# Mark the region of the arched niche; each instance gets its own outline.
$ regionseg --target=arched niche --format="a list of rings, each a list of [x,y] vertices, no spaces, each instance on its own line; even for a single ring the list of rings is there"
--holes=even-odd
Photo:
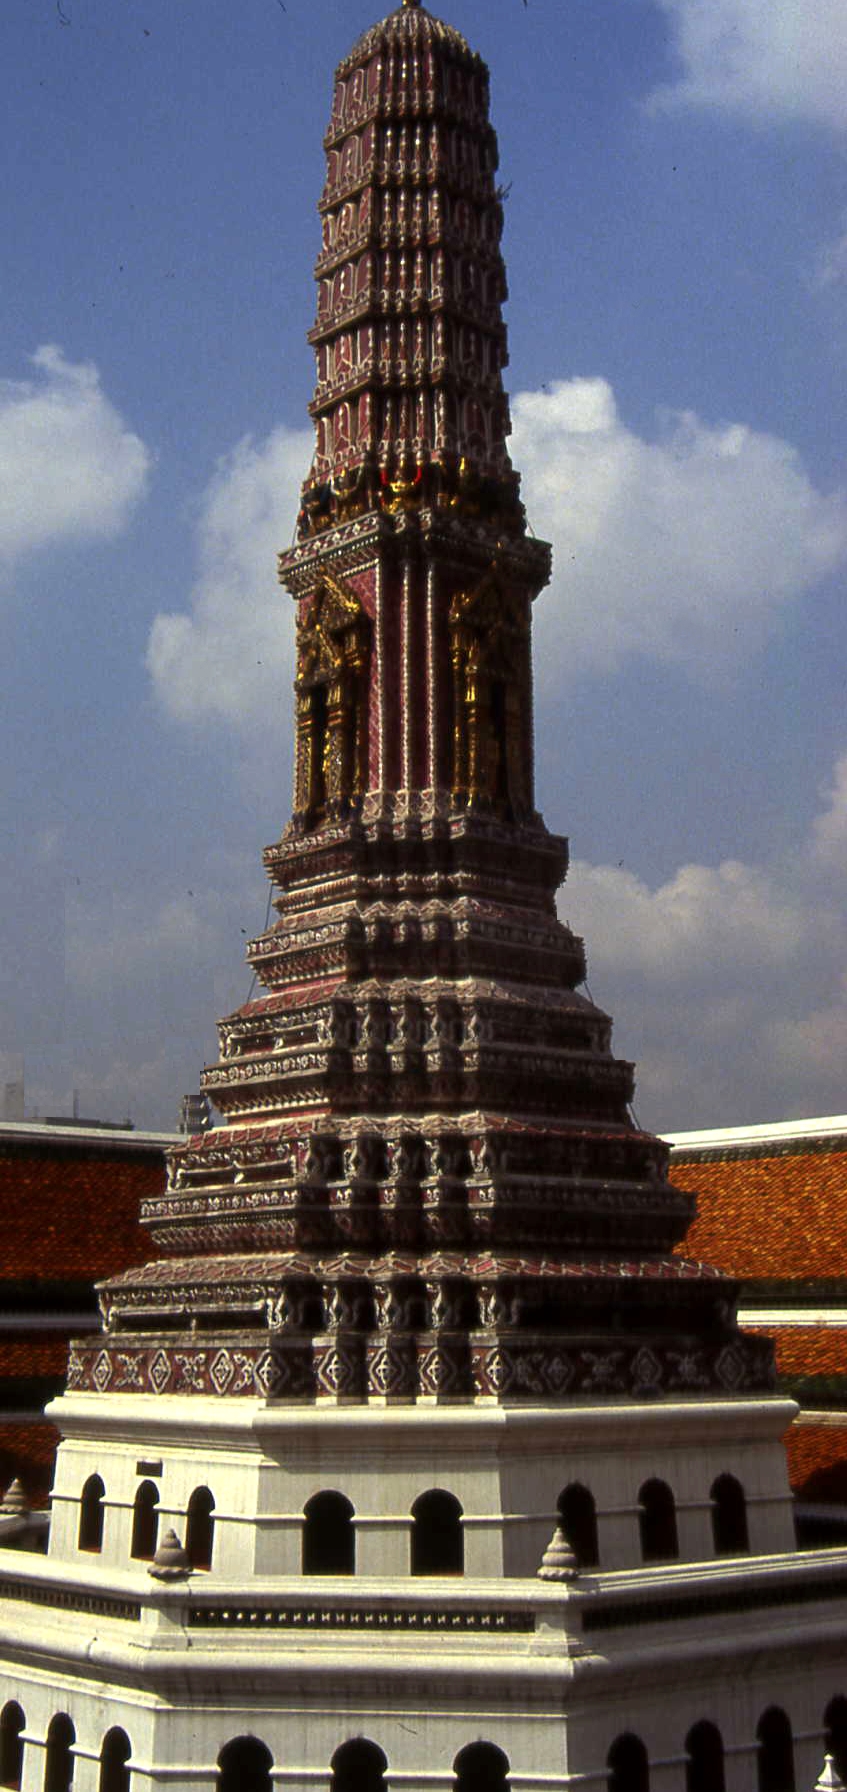
[[[453,1792],[509,1792],[509,1759],[500,1748],[489,1742],[481,1740],[465,1746],[455,1758]]]
[[[757,1778],[758,1792],[795,1792],[794,1744],[791,1723],[785,1711],[778,1707],[770,1707],[763,1714],[757,1727],[756,1736],[758,1745],[757,1760]]]
[[[712,1723],[704,1719],[693,1726],[686,1737],[686,1792],[725,1792],[724,1748],[720,1730]]]
[[[598,1533],[595,1500],[589,1489],[580,1483],[571,1483],[562,1490],[557,1501],[557,1509],[565,1537],[580,1567],[595,1567],[599,1561]]]
[[[122,1728],[115,1726],[106,1733],[101,1744],[98,1792],[130,1792],[130,1784],[131,1776],[129,1764],[131,1753],[131,1745],[127,1734]]]
[[[144,1480],[138,1486],[134,1500],[130,1552],[133,1559],[151,1561],[155,1555],[158,1536],[158,1489],[152,1481]]]
[[[105,1511],[105,1488],[101,1476],[95,1473],[88,1477],[83,1487],[80,1502],[80,1510],[78,1534],[78,1549],[98,1554],[102,1549]]]
[[[353,1523],[354,1509],[350,1501],[338,1491],[326,1490],[315,1494],[305,1505],[302,1538],[302,1573],[309,1575],[352,1575],[355,1571],[355,1532]]]
[[[617,1737],[610,1747],[607,1757],[607,1792],[649,1792],[650,1778],[647,1750],[641,1738],[629,1731]]]
[[[461,1504],[453,1494],[443,1489],[432,1489],[418,1496],[412,1507],[411,1558],[410,1565],[412,1575],[458,1575],[464,1572],[464,1542]]]
[[[642,1559],[647,1562],[677,1559],[679,1552],[675,1498],[668,1484],[662,1480],[654,1478],[644,1482],[639,1491],[639,1525]]]
[[[193,1490],[187,1506],[185,1546],[191,1567],[198,1570],[207,1570],[211,1569],[214,1540],[214,1520],[215,1500],[208,1487],[202,1486]]]
[[[712,1525],[715,1553],[719,1555],[743,1554],[749,1552],[749,1540],[746,1499],[743,1487],[736,1477],[727,1472],[716,1478],[710,1490],[710,1497],[712,1504]]]
[[[252,1735],[241,1735],[227,1742],[219,1753],[217,1766],[218,1770],[215,1792],[272,1792],[271,1769],[273,1765],[273,1758],[269,1749],[261,1740]]]
[[[385,1792],[385,1774],[388,1763],[385,1754],[377,1744],[363,1737],[348,1740],[338,1748],[332,1758],[331,1792]]]
[[[23,1733],[25,1726],[25,1714],[19,1703],[13,1700],[7,1702],[0,1712],[0,1785],[18,1792],[21,1784],[24,1746]]]

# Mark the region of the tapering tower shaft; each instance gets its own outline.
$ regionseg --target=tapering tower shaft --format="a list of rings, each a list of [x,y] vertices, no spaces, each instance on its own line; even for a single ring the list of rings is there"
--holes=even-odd
[[[320,202],[322,245],[316,266],[317,318],[310,336],[317,360],[315,460],[303,488],[297,547],[281,557],[280,574],[299,604],[295,816],[306,829],[357,805],[367,791],[449,790],[455,806],[480,803],[508,816],[525,819],[533,810],[530,605],[549,574],[549,548],[528,537],[506,444],[511,423],[501,375],[507,359],[502,307],[507,288],[500,249],[502,207],[496,183],[497,144],[488,116],[488,71],[458,33],[409,4],[367,33],[338,67],[326,146],[328,175]]]

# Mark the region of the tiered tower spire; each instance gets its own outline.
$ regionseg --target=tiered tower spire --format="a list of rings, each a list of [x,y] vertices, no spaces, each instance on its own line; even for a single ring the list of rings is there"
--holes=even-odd
[[[484,68],[457,33],[406,0],[339,65],[328,142],[318,279],[316,442],[295,545],[279,563],[297,618],[295,813],[266,857],[275,903],[274,923],[248,948],[259,992],[220,1024],[220,1056],[204,1078],[222,1121],[171,1152],[168,1188],[143,1214],[162,1256],[102,1287],[104,1332],[74,1346],[67,1393],[48,1410],[60,1431],[47,1562],[22,1552],[3,1566],[0,1749],[8,1784],[122,1792],[271,1792],[272,1786],[352,1792],[569,1792],[585,1787],[812,1785],[824,1744],[845,1753],[843,1608],[847,1551],[797,1552],[782,1436],[796,1409],[788,1399],[743,1397],[771,1385],[771,1344],[736,1329],[733,1283],[677,1256],[691,1202],[666,1181],[667,1148],[631,1120],[632,1067],[612,1056],[609,1019],[585,995],[583,946],[555,915],[567,850],[534,812],[530,656],[532,602],[549,575],[549,549],[528,535],[506,447],[500,215]]]
[[[667,1148],[631,1122],[632,1068],[611,1055],[609,1018],[582,993],[583,945],[556,917],[555,893],[566,872],[566,843],[548,833],[533,807],[531,604],[549,576],[550,548],[529,536],[507,447],[502,216],[486,69],[457,32],[405,0],[339,64],[328,132],[316,322],[315,456],[303,490],[296,546],[280,557],[280,577],[297,604],[295,793],[292,822],[264,858],[275,889],[275,923],[248,948],[260,994],[220,1024],[220,1060],[204,1076],[223,1123],[172,1152],[168,1192],[144,1213],[163,1260],[112,1281],[102,1293],[107,1335],[76,1347],[69,1385],[165,1392],[263,1393],[285,1401],[489,1401],[546,1404],[582,1397],[735,1392],[771,1385],[770,1346],[737,1334],[732,1284],[675,1256],[692,1204],[666,1181]]]

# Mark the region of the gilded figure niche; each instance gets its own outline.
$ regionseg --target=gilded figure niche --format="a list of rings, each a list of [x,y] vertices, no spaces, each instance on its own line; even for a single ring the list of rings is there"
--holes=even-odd
[[[295,682],[297,723],[294,810],[306,826],[341,814],[364,792],[367,775],[367,677],[370,642],[370,623],[356,594],[324,568],[315,591],[301,611],[297,627],[297,673]]]
[[[532,811],[532,777],[529,732],[531,694],[529,601],[524,593],[513,589],[493,566],[473,591],[455,593],[449,612],[450,645],[453,674],[453,793],[457,803],[481,803],[513,818]]]

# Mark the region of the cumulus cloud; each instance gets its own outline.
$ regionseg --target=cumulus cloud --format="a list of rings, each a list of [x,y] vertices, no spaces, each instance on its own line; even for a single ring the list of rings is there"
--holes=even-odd
[[[847,873],[847,752],[836,760],[831,783],[826,790],[826,807],[814,821],[812,832],[813,861],[822,867]]]
[[[60,542],[78,542],[117,535],[146,491],[151,454],[103,392],[97,368],[89,363],[70,363],[56,345],[46,345],[32,355],[33,376],[26,380],[0,380],[0,574],[31,551]]]
[[[812,271],[811,286],[822,291],[847,282],[847,216],[844,217],[842,230],[822,246],[818,252]]]
[[[847,753],[837,761],[827,803],[788,865],[770,866],[728,861],[716,866],[688,864],[655,889],[624,868],[575,862],[561,897],[560,911],[587,940],[592,995],[617,1017],[616,1048],[637,1063],[637,1112],[645,1123],[670,1130],[769,1120],[845,1110],[844,1068],[847,1043],[847,976],[840,970],[847,959]]]
[[[245,439],[220,461],[202,502],[198,527],[198,577],[187,609],[157,615],[153,622],[146,659],[159,700],[171,715],[186,722],[223,721],[248,731],[267,726],[269,717],[289,721],[293,652],[291,601],[276,583],[276,553],[290,541],[299,502],[299,489],[313,450],[312,432],[278,427],[262,443]]]
[[[690,411],[661,417],[655,440],[645,440],[622,422],[609,382],[599,377],[556,381],[548,390],[520,393],[513,404],[515,460],[522,470],[524,495],[534,528],[555,543],[554,599],[540,607],[538,669],[541,683],[562,677],[562,670],[610,669],[634,653],[713,676],[761,644],[791,604],[847,558],[847,496],[818,492],[791,443],[736,422],[711,427]]]
[[[843,132],[847,119],[843,98],[847,81],[847,13],[842,0],[817,0],[813,7],[803,0],[691,0],[658,0],[670,23],[680,70],[679,78],[653,96],[654,105],[696,104],[718,108],[765,122],[786,119],[805,120]]]

